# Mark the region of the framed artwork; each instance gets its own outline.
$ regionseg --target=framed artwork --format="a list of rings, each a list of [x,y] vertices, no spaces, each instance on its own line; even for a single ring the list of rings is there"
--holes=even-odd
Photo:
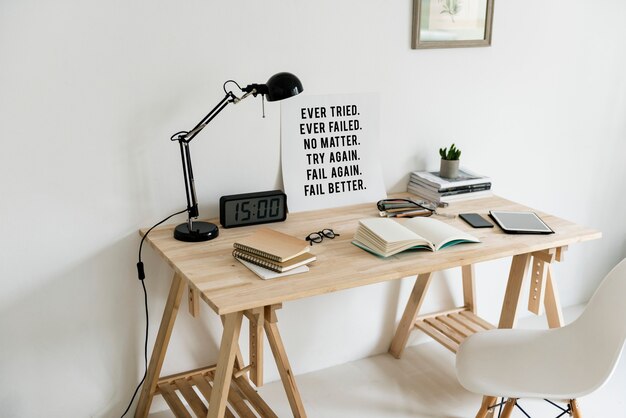
[[[435,48],[470,47],[491,46],[492,27],[494,0],[414,0],[413,11],[412,49]]]

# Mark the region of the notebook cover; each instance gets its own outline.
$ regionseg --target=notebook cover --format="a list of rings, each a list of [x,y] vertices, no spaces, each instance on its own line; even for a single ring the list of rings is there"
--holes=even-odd
[[[261,256],[238,249],[233,249],[233,256],[238,259],[242,259],[276,272],[284,272],[289,270],[312,262],[316,260],[316,256],[307,252],[283,262],[274,261]]]
[[[243,250],[253,254],[259,255],[274,261],[283,262],[309,251],[309,243],[302,239],[267,228],[258,229],[253,235],[244,238],[239,241],[234,243],[234,248]]]

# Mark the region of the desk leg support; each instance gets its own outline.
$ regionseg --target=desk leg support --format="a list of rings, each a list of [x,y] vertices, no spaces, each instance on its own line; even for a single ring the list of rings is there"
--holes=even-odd
[[[477,314],[476,299],[475,283],[474,279],[475,275],[475,269],[473,264],[462,266],[462,279],[463,287],[464,307],[468,309],[472,314]]]
[[[280,308],[280,305],[272,305],[265,308],[264,323],[265,330],[283,385],[285,389],[294,418],[306,418],[306,414],[300,394],[291,368],[288,359],[285,348],[278,329],[277,322],[276,309]]]
[[[264,307],[252,309],[248,317],[250,321],[249,326],[249,356],[251,369],[250,370],[250,379],[258,389],[263,385],[263,345],[264,341],[263,337],[264,323]]]
[[[399,360],[403,352],[423,301],[433,273],[425,273],[418,276],[402,317],[392,341],[389,349],[389,353]]]
[[[529,253],[514,256],[512,262],[505,295],[504,299],[498,328],[513,328],[515,324],[517,308],[519,303],[522,284],[529,268],[531,255]]]
[[[225,315],[224,324],[224,330],[221,341],[219,356],[209,403],[207,418],[224,418],[228,394],[233,374],[235,359],[237,355],[239,347],[238,341],[240,332],[243,314],[242,312],[236,312],[234,313]]]
[[[152,353],[146,376],[135,413],[135,418],[143,418],[147,417],[155,391],[169,342],[184,290],[185,286],[185,282],[180,275],[175,274],[173,278],[168,297],[159,329]]]
[[[529,269],[530,265],[531,254],[528,253],[514,256],[512,260],[505,296],[503,304],[498,328],[513,328],[516,318],[517,308],[519,304],[521,293],[521,288],[525,277]],[[494,409],[491,409],[486,416],[490,417],[494,416]],[[483,399],[483,404],[490,401],[486,395]]]
[[[234,366],[238,372],[245,368],[244,367],[244,362],[241,350],[239,346],[238,341],[236,345],[236,350]],[[226,316],[224,315],[220,317],[221,321],[224,327],[226,326]],[[245,373],[241,376],[244,380],[249,381],[247,373]]]
[[[561,309],[556,283],[552,275],[552,269],[551,265],[548,265],[547,270],[547,277],[546,290],[544,302],[544,305],[549,328],[558,328],[564,325],[563,315]]]

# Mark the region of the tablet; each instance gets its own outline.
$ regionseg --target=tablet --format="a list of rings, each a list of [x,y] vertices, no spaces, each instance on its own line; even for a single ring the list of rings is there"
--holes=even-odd
[[[555,232],[533,212],[496,211],[490,211],[490,216],[500,227],[505,233],[532,234],[550,234]]]

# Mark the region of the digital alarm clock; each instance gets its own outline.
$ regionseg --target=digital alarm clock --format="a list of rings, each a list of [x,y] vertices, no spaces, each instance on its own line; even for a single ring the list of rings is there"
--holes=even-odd
[[[220,223],[225,228],[253,225],[267,223],[284,221],[287,216],[287,197],[285,193],[279,190],[274,190],[223,196],[220,199]]]

